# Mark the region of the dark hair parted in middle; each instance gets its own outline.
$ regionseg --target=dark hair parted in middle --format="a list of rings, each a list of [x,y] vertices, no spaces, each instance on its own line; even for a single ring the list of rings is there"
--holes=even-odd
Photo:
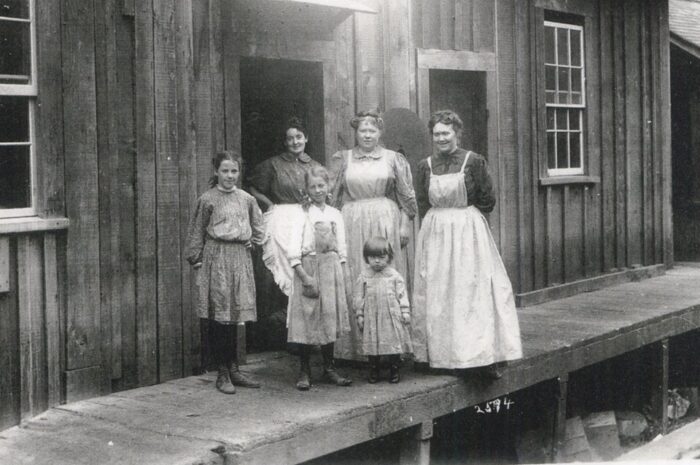
[[[359,112],[351,119],[350,124],[353,129],[357,129],[362,121],[368,121],[376,127],[381,131],[384,129],[384,122],[379,113],[378,110],[368,110]]]
[[[368,262],[368,257],[376,257],[384,255],[388,255],[389,262],[392,262],[394,254],[391,244],[386,238],[379,236],[375,236],[368,239],[365,243],[363,249],[363,255],[365,262]]]
[[[284,138],[286,138],[286,132],[290,129],[295,129],[300,132],[304,134],[305,137],[309,137],[308,136],[307,130],[302,119],[298,117],[294,116],[287,120],[284,130]]]
[[[241,172],[241,179],[243,174],[243,159],[239,153],[231,150],[223,150],[216,153],[212,159],[212,163],[214,171],[218,171],[221,164],[224,160],[228,160],[237,163],[239,171]],[[218,178],[216,174],[209,178],[209,183],[210,187],[215,187],[218,182]]]
[[[434,126],[439,123],[447,125],[451,125],[455,133],[461,133],[463,127],[463,123],[459,115],[455,112],[451,110],[447,109],[448,110],[439,110],[433,113],[429,121],[428,126],[429,130],[432,135]]]

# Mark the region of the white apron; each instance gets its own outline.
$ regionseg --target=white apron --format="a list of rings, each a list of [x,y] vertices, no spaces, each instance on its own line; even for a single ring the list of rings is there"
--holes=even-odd
[[[492,237],[487,221],[477,207],[468,205],[467,191],[464,181],[464,169],[471,153],[469,151],[459,173],[433,175],[430,158],[428,162],[430,172],[429,199],[431,206],[422,223],[417,242],[412,324],[413,330],[414,353],[417,361],[428,362],[431,367],[456,369],[489,365],[496,362],[520,358],[522,354],[519,326],[511,283]]]

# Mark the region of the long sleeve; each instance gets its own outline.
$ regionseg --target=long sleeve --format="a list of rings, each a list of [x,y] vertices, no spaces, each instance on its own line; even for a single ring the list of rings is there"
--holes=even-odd
[[[292,221],[291,224],[289,234],[289,241],[287,245],[287,258],[292,268],[301,264],[302,251],[305,235],[312,233],[309,229],[310,222],[306,220],[306,214],[303,220]]]
[[[337,246],[340,263],[345,263],[347,260],[347,246],[345,228],[343,218],[341,213],[337,212],[335,221],[336,223],[336,236]]]
[[[477,156],[468,164],[468,168],[465,174],[465,181],[467,188],[470,204],[475,205],[481,212],[488,213],[492,211],[496,202],[494,189],[492,180],[489,174],[486,160],[482,156]]]
[[[398,275],[395,280],[395,288],[396,296],[400,306],[400,308],[403,313],[410,312],[410,306],[404,280],[402,276]]]
[[[185,254],[187,261],[192,265],[201,262],[206,232],[211,214],[211,208],[201,197],[197,203],[195,211],[189,225]]]
[[[415,190],[418,211],[421,219],[424,217],[430,207],[428,192],[429,186],[429,169],[426,158],[418,164],[416,175],[416,192]]]
[[[361,272],[356,281],[353,291],[353,297],[352,301],[356,316],[364,316],[364,304],[366,287],[365,278]]]
[[[405,157],[399,153],[395,153],[395,159],[393,166],[395,181],[396,198],[401,209],[405,213],[412,219],[416,214],[417,210],[416,195],[414,191],[412,175],[410,166]]]
[[[252,197],[250,197],[249,202],[249,216],[251,229],[252,233],[251,240],[252,244],[261,245],[263,241],[264,237],[264,225],[263,216],[261,211],[258,205],[256,200]]]
[[[346,162],[344,155],[345,151],[338,151],[330,157],[327,168],[329,172],[331,184],[331,200],[332,206],[338,209],[342,208],[344,189],[344,183]]]

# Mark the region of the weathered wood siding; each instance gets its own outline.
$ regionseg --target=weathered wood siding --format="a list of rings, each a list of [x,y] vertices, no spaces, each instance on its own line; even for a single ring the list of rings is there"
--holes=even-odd
[[[488,159],[498,192],[498,206],[488,219],[517,292],[527,292],[627,268],[671,262],[669,56],[667,3],[647,0],[366,0],[379,14],[358,13],[343,15],[320,6],[281,17],[273,8],[289,8],[283,2],[239,0],[103,0],[92,2],[66,0],[37,3],[39,83],[37,114],[38,179],[41,187],[40,214],[45,217],[66,216],[72,221],[67,233],[22,234],[10,236],[10,292],[0,294],[0,367],[7,376],[0,378],[0,429],[55,404],[188,375],[200,368],[200,323],[192,311],[192,275],[182,256],[188,220],[196,197],[207,188],[212,152],[225,148],[241,149],[240,58],[277,58],[318,63],[323,69],[323,139],[326,156],[355,142],[347,122],[357,109],[406,107],[425,116],[428,68],[422,68],[418,58],[487,73]],[[600,180],[583,184],[543,185],[544,128],[541,33],[545,9],[579,15],[585,27],[587,91],[586,126],[586,174]]]

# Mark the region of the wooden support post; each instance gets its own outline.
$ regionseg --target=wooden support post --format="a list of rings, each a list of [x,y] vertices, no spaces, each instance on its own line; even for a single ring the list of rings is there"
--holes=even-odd
[[[433,424],[432,419],[408,429],[410,430],[405,437],[403,446],[400,453],[400,465],[429,465],[430,461],[430,440],[433,434]]]
[[[246,327],[245,323],[240,323],[237,325],[236,340],[237,338],[236,350],[237,364],[242,365],[246,363],[246,355],[247,351],[246,346]]]
[[[568,388],[569,373],[562,373],[557,379],[556,406],[556,410],[554,420],[553,435],[551,457],[553,462],[559,462],[562,455],[565,441],[566,431],[566,408]]]
[[[653,397],[652,401],[654,417],[659,421],[660,429],[661,434],[666,434],[668,426],[668,417],[667,413],[668,399],[669,358],[669,341],[667,337],[653,346],[654,354],[654,364],[652,378]]]

